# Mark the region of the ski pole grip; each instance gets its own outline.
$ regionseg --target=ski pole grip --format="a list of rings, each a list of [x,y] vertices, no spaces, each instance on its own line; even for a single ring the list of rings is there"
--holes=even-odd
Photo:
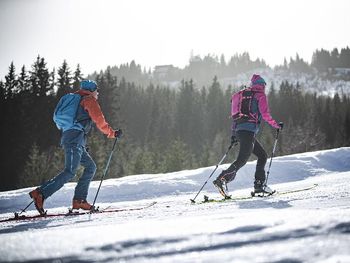
[[[279,122],[280,130],[282,130],[284,126],[284,123],[283,122]]]

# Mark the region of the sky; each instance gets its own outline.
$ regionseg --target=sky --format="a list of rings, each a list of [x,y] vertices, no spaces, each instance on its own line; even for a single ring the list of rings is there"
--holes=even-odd
[[[350,1],[346,0],[263,0],[116,0],[0,0],[0,80],[7,74],[9,65],[13,61],[18,73],[24,64],[28,71],[38,55],[45,58],[50,69],[60,67],[65,59],[73,70],[79,63],[84,74],[88,74],[111,66],[123,64],[134,61],[147,69],[152,69],[157,65],[171,64],[181,68],[188,64],[191,54],[203,56],[224,54],[227,60],[236,53],[249,52],[252,59],[262,58],[271,66],[283,64],[284,58],[296,57],[297,52],[305,61],[310,62],[314,51],[323,48],[327,50],[346,48],[350,43],[350,34],[346,33],[350,27]]]

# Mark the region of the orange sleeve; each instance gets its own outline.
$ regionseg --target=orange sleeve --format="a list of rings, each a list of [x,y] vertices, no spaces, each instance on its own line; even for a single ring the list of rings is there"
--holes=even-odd
[[[82,107],[87,111],[92,120],[96,125],[99,130],[103,133],[107,135],[108,138],[115,138],[115,132],[106,121],[101,109],[100,106],[95,98],[91,96],[90,96],[83,98],[81,102]]]

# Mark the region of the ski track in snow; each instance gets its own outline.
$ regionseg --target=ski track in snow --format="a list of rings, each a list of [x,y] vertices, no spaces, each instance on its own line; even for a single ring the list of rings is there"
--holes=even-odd
[[[0,223],[0,262],[17,262],[21,261],[44,262],[276,262],[350,262],[350,147],[330,150],[306,153],[274,158],[269,181],[271,186],[279,191],[307,187],[314,184],[319,185],[310,190],[263,198],[257,198],[219,203],[194,204],[190,202],[215,167],[210,167],[167,174],[155,175],[139,175],[104,181],[97,202],[101,207],[137,207],[157,201],[156,205],[143,210],[112,213],[83,215],[70,217],[44,218],[35,220]],[[30,201],[27,188],[0,193],[0,219],[11,217],[13,211],[17,211]],[[253,180],[255,162],[250,162],[238,173],[236,181],[229,185],[232,196],[249,196]],[[48,213],[65,212],[70,203],[75,183],[69,183],[44,203]],[[220,167],[197,198],[200,202],[205,194],[212,198],[220,198],[211,182],[228,163]],[[99,181],[91,184],[89,200],[93,200]],[[27,214],[36,214],[35,208],[31,207]]]

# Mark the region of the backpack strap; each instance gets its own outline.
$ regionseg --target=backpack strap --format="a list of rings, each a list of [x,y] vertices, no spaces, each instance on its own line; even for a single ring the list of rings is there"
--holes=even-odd
[[[77,106],[76,118],[75,119],[77,120],[74,120],[78,123],[88,120],[92,120],[91,119],[90,117],[79,118],[79,116],[77,116],[78,115],[79,107],[81,107],[84,109],[82,110],[86,110],[83,108],[81,104],[83,100],[89,97],[92,97],[92,95],[88,94],[90,95],[79,95],[81,96],[79,104],[78,108]]]

